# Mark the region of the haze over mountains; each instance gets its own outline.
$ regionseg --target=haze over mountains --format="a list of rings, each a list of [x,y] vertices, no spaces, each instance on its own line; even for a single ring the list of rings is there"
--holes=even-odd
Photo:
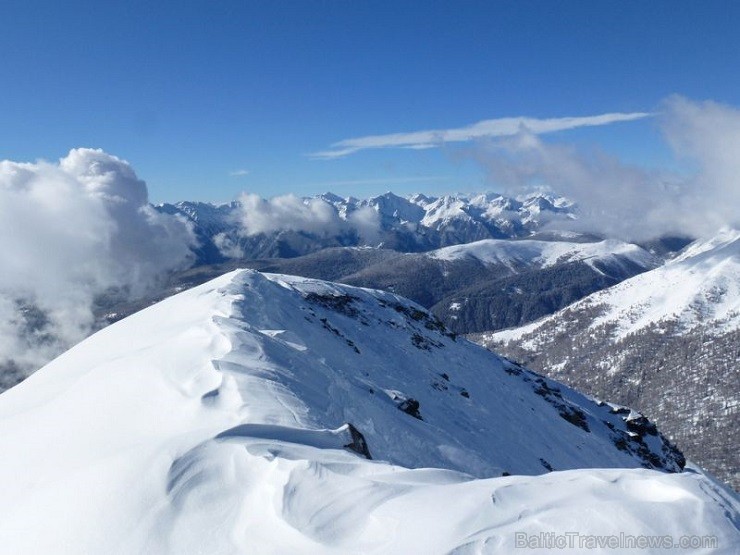
[[[613,240],[582,242],[543,240],[495,240],[491,239],[422,253],[403,253],[387,249],[347,247],[330,248],[295,258],[274,258],[259,260],[240,259],[219,264],[201,266],[179,274],[173,282],[173,287],[197,283],[236,267],[248,267],[266,271],[308,276],[362,286],[391,290],[409,298],[432,310],[452,330],[461,333],[490,330],[522,324],[552,312],[589,293],[656,266],[663,260],[640,246]]]

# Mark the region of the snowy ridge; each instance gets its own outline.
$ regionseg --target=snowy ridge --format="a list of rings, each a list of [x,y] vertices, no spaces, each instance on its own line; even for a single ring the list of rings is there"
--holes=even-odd
[[[612,287],[592,294],[561,311],[572,313],[597,309],[602,314],[592,320],[591,328],[607,325],[615,327],[614,338],[621,338],[657,323],[676,320],[685,332],[698,325],[710,324],[717,333],[738,329],[740,325],[740,231],[727,228],[711,239],[692,243],[678,256],[664,265],[626,280]],[[495,343],[517,340],[534,332],[544,325],[562,318],[561,313],[556,313],[534,323],[511,330],[505,330],[486,336]]]
[[[645,419],[588,399],[447,333],[432,316],[395,295],[301,278],[237,271],[168,299],[100,331],[0,397],[0,491],[0,544],[11,553],[491,553],[512,550],[516,532],[579,531],[585,534],[716,534],[721,553],[732,553],[739,545],[740,503],[698,472],[664,473],[638,466],[679,470],[680,458]]]
[[[584,261],[594,268],[594,262],[600,262],[611,265],[620,264],[622,260],[627,260],[645,268],[653,268],[659,264],[658,258],[637,245],[611,239],[598,242],[585,243],[579,242],[524,240],[502,240],[490,239],[467,244],[450,246],[428,253],[431,257],[443,260],[458,260],[468,258],[476,259],[485,264],[500,264],[510,268],[538,266],[544,268],[557,264],[578,261]]]

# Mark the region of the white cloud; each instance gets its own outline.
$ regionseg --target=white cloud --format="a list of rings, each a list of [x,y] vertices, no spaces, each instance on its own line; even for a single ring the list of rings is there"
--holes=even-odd
[[[245,169],[240,169],[230,172],[229,175],[231,177],[242,177],[247,175],[251,172],[250,171]]]
[[[320,199],[302,199],[291,194],[264,199],[254,194],[244,194],[240,197],[241,207],[241,224],[246,235],[255,235],[261,233],[268,233],[281,230],[302,231],[331,234],[338,232],[339,219],[333,206]]]
[[[698,170],[689,176],[663,171],[653,171],[627,164],[612,156],[596,150],[585,152],[565,143],[548,143],[526,130],[512,137],[480,143],[469,155],[481,163],[492,186],[511,194],[544,186],[575,201],[580,206],[581,218],[573,225],[583,230],[614,235],[630,240],[643,240],[666,234],[690,234],[699,236],[713,233],[723,225],[740,226],[740,157],[740,110],[710,102],[698,103],[679,97],[674,97],[664,102],[659,121],[666,140],[678,154],[690,159]]]
[[[100,150],[75,149],[57,163],[19,163],[0,160],[0,325],[0,365],[14,361],[26,370],[33,369],[88,334],[93,324],[93,307],[96,297],[113,289],[130,296],[141,295],[168,271],[191,264],[193,237],[191,227],[182,220],[156,212],[148,203],[146,184],[138,178],[128,163]]]
[[[598,126],[650,117],[653,114],[640,112],[638,113],[611,113],[593,116],[540,119],[527,117],[514,117],[484,120],[461,128],[430,130],[369,136],[347,139],[332,144],[329,150],[312,153],[312,158],[329,159],[339,158],[366,149],[389,148],[424,149],[433,148],[442,144],[452,142],[464,142],[482,138],[513,136],[523,131],[535,134],[541,134],[583,127]]]
[[[370,206],[365,206],[359,208],[348,215],[347,221],[350,226],[355,229],[362,240],[367,243],[373,243],[380,239],[380,217],[378,212]]]
[[[491,186],[512,195],[531,190],[546,187],[576,202],[579,208],[579,220],[570,225],[577,229],[631,239],[657,234],[651,214],[646,214],[646,209],[662,210],[673,195],[660,198],[665,192],[667,177],[623,164],[617,159],[600,151],[584,152],[569,145],[548,143],[529,133],[523,133],[515,137],[481,144],[473,151],[473,157],[481,163]]]
[[[253,194],[243,194],[240,198],[239,224],[243,235],[250,236],[284,230],[310,233],[320,235],[334,235],[347,231],[355,231],[364,239],[370,241],[377,236],[379,228],[379,215],[372,207],[365,207],[352,211],[343,218],[335,206],[319,198],[302,199],[291,194],[265,199]],[[224,254],[234,253],[236,246],[225,236],[219,238],[220,244],[216,244]]]
[[[711,101],[695,102],[679,96],[673,96],[663,103],[663,111],[660,121],[666,139],[678,155],[694,163],[698,168],[697,173],[687,180],[688,193],[680,199],[685,213],[693,212],[703,227],[711,229],[724,225],[740,227],[740,109]]]

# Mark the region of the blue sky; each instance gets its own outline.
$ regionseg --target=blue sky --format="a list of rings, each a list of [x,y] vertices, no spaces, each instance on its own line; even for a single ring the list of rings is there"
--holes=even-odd
[[[697,100],[709,99],[736,106],[740,103],[740,77],[736,59],[740,48],[740,5],[733,2],[471,1],[439,2],[289,1],[70,2],[4,1],[0,21],[0,122],[0,160],[58,159],[75,146],[97,147],[128,160],[148,185],[153,202],[187,199],[225,201],[244,191],[267,195],[286,193],[308,194],[331,190],[339,194],[363,196],[391,189],[400,193],[495,189],[466,153],[472,142],[422,150],[390,148],[361,150],[335,159],[319,159],[309,156],[343,140],[374,135],[463,127],[483,120],[512,117],[553,118],[657,111],[662,100],[675,93]],[[673,163],[652,117],[544,134],[543,140],[572,142],[584,148],[601,148],[632,163],[658,168]]]

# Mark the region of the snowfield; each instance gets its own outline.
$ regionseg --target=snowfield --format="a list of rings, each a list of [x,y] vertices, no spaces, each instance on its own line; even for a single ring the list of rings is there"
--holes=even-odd
[[[684,459],[645,419],[627,410],[597,402],[450,334],[431,315],[396,295],[313,280],[239,270],[162,301],[91,336],[0,397],[0,546],[5,554],[256,553],[545,553],[542,549],[516,549],[517,534],[575,533],[591,536],[712,536],[718,546],[690,552],[731,554],[740,551],[740,500],[698,469],[680,470]],[[568,552],[609,553],[609,549],[575,549]]]

